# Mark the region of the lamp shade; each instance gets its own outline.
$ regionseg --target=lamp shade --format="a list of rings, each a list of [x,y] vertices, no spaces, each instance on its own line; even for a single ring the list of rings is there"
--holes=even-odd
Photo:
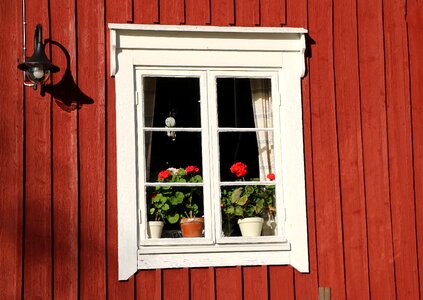
[[[28,78],[34,85],[41,84],[45,82],[49,77],[51,73],[59,72],[60,68],[52,64],[45,54],[44,47],[42,43],[42,28],[41,24],[37,24],[34,36],[34,52],[31,57],[24,62],[18,65],[19,69],[26,72]]]

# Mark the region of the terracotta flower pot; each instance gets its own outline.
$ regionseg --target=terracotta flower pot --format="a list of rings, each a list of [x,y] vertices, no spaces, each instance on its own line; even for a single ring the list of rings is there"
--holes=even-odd
[[[204,226],[204,218],[202,217],[197,217],[195,218],[182,218],[180,222],[181,229],[183,237],[201,237],[202,235],[203,230]]]

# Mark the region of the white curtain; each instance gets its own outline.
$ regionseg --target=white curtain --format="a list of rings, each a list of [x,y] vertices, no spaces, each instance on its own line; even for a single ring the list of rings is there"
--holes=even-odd
[[[154,115],[155,103],[156,87],[157,79],[153,77],[144,77],[143,82],[144,104],[144,127],[153,127]],[[151,152],[152,138],[152,131],[146,132],[145,137],[145,142],[146,176],[146,180],[149,181],[150,179]]]
[[[255,125],[256,128],[273,128],[272,106],[271,91],[271,83],[270,79],[250,79],[251,90]],[[272,132],[266,131],[258,131],[257,134],[258,152],[258,156],[260,176],[260,180],[266,180],[267,175],[275,171],[273,135]]]

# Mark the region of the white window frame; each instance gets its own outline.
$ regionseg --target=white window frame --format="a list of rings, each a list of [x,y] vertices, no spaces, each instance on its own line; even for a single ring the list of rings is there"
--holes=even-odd
[[[305,70],[304,55],[306,30],[299,28],[269,28],[143,25],[125,24],[109,24],[111,53],[111,75],[115,76],[116,90],[116,133],[117,155],[118,221],[118,245],[119,279],[126,280],[139,269],[157,268],[247,265],[291,265],[301,272],[309,272],[307,236],[301,97],[301,80]],[[282,185],[283,208],[278,204],[278,221],[282,220],[284,236],[260,237],[262,242],[257,243],[257,238],[235,238],[223,238],[211,233],[203,239],[189,239],[201,242],[187,246],[185,241],[168,243],[145,239],[146,212],[141,208],[145,203],[145,199],[138,199],[140,192],[140,171],[138,154],[136,119],[140,98],[137,71],[154,69],[159,73],[167,72],[203,72],[209,76],[221,74],[243,74],[251,78],[262,72],[276,74],[277,82],[272,79],[272,93],[277,83],[280,117],[278,132],[282,141],[277,159],[282,161],[281,179],[276,183]],[[217,170],[211,170],[207,174],[215,174]],[[207,87],[209,94],[213,87]],[[207,95],[207,99],[212,99],[212,95]],[[219,210],[216,205],[212,210]],[[213,81],[207,79],[207,84]]]

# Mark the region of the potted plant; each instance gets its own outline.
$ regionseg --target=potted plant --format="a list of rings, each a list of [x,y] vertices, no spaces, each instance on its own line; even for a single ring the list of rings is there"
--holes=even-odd
[[[186,237],[201,236],[204,225],[204,218],[198,216],[201,210],[202,195],[200,187],[192,186],[157,186],[150,201],[149,213],[153,218],[167,220],[170,224],[174,224],[180,221],[182,235]],[[185,168],[169,168],[158,173],[158,182],[181,183],[202,183],[202,178],[199,168],[195,166],[189,166]],[[195,227],[198,231],[194,232],[188,231],[191,227]]]
[[[180,224],[183,237],[201,237],[204,227],[204,217],[199,217],[200,211],[199,203],[200,204],[202,200],[202,189],[198,187],[185,187],[184,190],[184,194],[185,196],[181,206],[182,210]],[[184,169],[184,174],[180,173],[182,177],[181,180],[191,183],[199,183],[203,182],[202,177],[199,173],[200,171],[198,167],[194,166],[189,166]]]
[[[225,235],[231,235],[231,224],[236,220],[243,236],[260,236],[264,220],[262,215],[269,214],[274,214],[276,210],[273,206],[274,200],[274,185],[241,185],[239,186],[226,186],[221,189],[221,199],[222,215],[224,218],[224,231]],[[244,177],[247,173],[247,166],[241,162],[237,162],[231,166],[230,171],[240,180],[245,181]],[[276,176],[272,173],[267,175],[268,180],[274,180]],[[252,181],[260,181],[257,179],[252,179]]]

